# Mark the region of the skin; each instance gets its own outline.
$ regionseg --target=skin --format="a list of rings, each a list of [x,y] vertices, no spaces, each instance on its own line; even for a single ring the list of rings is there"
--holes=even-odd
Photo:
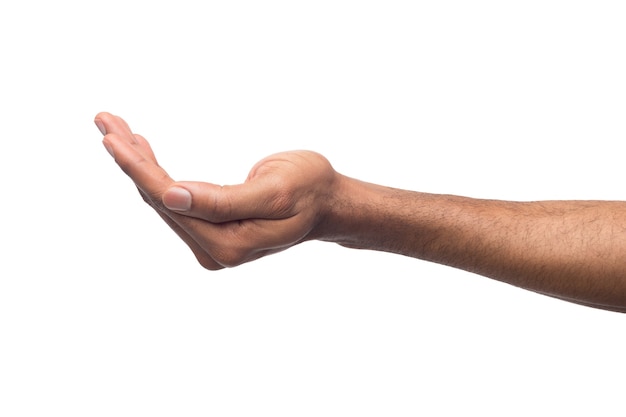
[[[320,240],[334,242],[347,247],[391,252],[458,268],[543,294],[584,305],[626,313],[626,201],[556,201],[522,202],[476,199],[458,196],[430,194],[391,188],[360,181],[336,172],[326,158],[316,152],[304,151],[285,152],[266,157],[254,166],[243,184],[223,186],[204,182],[176,182],[160,167],[148,142],[142,136],[133,133],[124,120],[108,113],[99,113],[94,121],[104,135],[103,144],[123,171],[133,180],[143,198],[189,247],[203,267],[212,270],[236,266],[285,249],[307,240]]]

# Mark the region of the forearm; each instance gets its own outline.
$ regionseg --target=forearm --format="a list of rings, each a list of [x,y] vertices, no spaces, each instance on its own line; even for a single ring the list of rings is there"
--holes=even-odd
[[[594,201],[511,202],[419,193],[389,188],[341,177],[337,187],[340,191],[332,202],[328,218],[333,219],[325,223],[323,239],[351,247],[393,252],[466,270],[531,290],[571,301],[611,310],[626,311],[626,208],[625,202]]]

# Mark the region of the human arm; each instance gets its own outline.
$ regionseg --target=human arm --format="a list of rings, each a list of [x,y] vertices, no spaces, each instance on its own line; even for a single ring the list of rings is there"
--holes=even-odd
[[[134,135],[122,119],[102,112],[95,120],[105,135],[104,143],[120,166],[133,180],[144,198],[188,245],[202,266],[210,270],[234,266],[284,249],[307,240],[323,240],[349,247],[392,252],[463,269],[530,290],[578,303],[615,311],[626,311],[626,203],[582,201],[513,202],[475,199],[466,197],[428,194],[390,188],[364,182],[339,174],[322,155],[306,151],[288,152],[270,156],[256,164],[242,185],[224,186],[200,182],[176,182],[159,166],[147,141],[139,135]]]
[[[335,241],[345,246],[393,252],[462,269],[543,294],[589,306],[626,313],[626,203],[615,201],[552,201],[520,202],[476,199],[458,196],[430,194],[388,188],[347,178],[341,195],[358,196],[331,215],[334,232],[328,231],[325,240]]]

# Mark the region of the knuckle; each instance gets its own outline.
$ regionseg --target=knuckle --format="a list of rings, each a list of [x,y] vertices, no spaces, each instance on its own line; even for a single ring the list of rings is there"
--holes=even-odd
[[[235,248],[231,248],[227,249],[224,249],[217,252],[213,255],[214,259],[221,265],[228,268],[234,267],[243,264],[245,261],[246,257],[243,251],[239,249]]]
[[[245,245],[241,244],[239,239],[231,237],[228,244],[222,244],[211,253],[211,256],[216,262],[225,267],[234,267],[243,264],[247,261],[252,250]]]
[[[224,267],[216,262],[212,259],[202,256],[204,257],[197,257],[198,263],[199,261],[200,266],[207,270],[212,271],[216,271],[224,268]]]
[[[219,236],[213,242],[210,252],[210,256],[219,264],[228,268],[238,266],[253,259],[258,249],[258,244],[250,233],[250,221],[238,221],[222,224]]]
[[[130,176],[132,176],[133,171],[137,170],[137,168],[142,168],[142,166],[148,163],[147,159],[139,153],[136,153],[131,156],[119,158],[117,161],[118,164],[124,173]]]
[[[233,207],[233,203],[229,191],[230,186],[226,185],[221,185],[217,190],[217,192],[213,193],[212,198],[209,202],[209,211],[212,221],[220,223],[228,220],[232,217]]]
[[[194,250],[192,249],[193,253],[201,267],[207,270],[214,271],[219,270],[224,268],[212,258],[207,252]]]

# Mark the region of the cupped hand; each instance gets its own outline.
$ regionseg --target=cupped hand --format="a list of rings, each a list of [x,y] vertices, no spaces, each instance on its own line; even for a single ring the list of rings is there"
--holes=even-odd
[[[147,140],[141,136],[133,133],[124,120],[108,113],[99,113],[94,121],[104,136],[103,144],[123,171],[133,180],[145,201],[154,208],[161,217],[190,248],[202,266],[211,270],[234,266],[280,251],[304,241],[321,237],[319,233],[332,204],[339,176],[323,155],[309,151],[295,151],[276,154],[263,159],[253,167],[244,183],[224,186],[203,182],[175,182],[159,164]]]

